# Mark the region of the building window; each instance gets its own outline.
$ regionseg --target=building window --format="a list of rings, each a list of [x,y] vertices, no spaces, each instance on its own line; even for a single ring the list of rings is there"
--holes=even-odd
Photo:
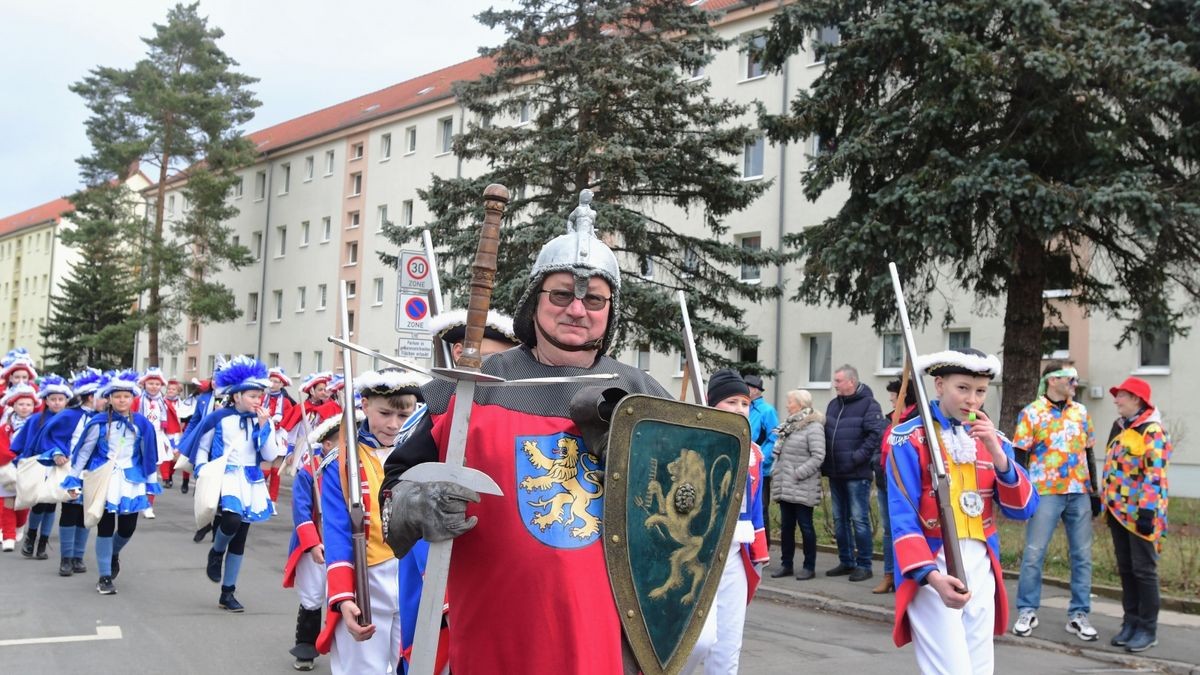
[[[327,216],[322,218],[322,244],[331,240],[331,217]]]
[[[837,27],[833,26],[827,26],[818,30],[817,35],[817,46],[814,55],[814,63],[822,63],[825,59],[825,55],[828,50],[828,48],[840,44],[840,33]]]
[[[448,153],[452,150],[453,132],[453,117],[442,118],[438,122],[438,138],[440,153]]]
[[[389,159],[391,155],[391,133],[384,133],[380,139],[380,149],[381,161]]]
[[[233,235],[232,238],[232,244],[235,248],[239,246],[240,246],[240,235]]]
[[[766,35],[757,33],[747,37],[746,41],[745,62],[745,67],[743,74],[745,81],[765,76],[765,70],[763,58],[763,54],[766,44]]]
[[[279,353],[268,353],[268,367],[274,368],[279,366]]]
[[[758,364],[758,348],[756,344],[755,346],[745,347],[739,348],[738,359],[741,363]]]
[[[330,150],[325,153],[325,175],[328,176],[332,175],[334,171],[335,159],[335,150]]]
[[[265,199],[266,189],[266,182],[267,176],[265,171],[260,171],[256,173],[255,198],[257,200]]]
[[[650,367],[650,356],[651,352],[649,344],[642,344],[638,346],[636,367],[644,371],[649,371]]]
[[[248,294],[246,312],[248,323],[256,323],[258,320],[258,293],[254,292]]]
[[[300,246],[306,246],[309,244],[310,234],[310,221],[301,221],[301,239]]]
[[[386,204],[379,205],[377,212],[378,220],[377,230],[382,230],[388,223],[388,208]]]
[[[417,130],[416,126],[411,126],[406,128],[405,133],[405,153],[410,154],[414,153],[416,149],[417,134]]]
[[[244,177],[239,176],[237,181],[234,185],[234,198],[239,199],[243,197],[244,189]]]
[[[304,180],[308,181],[312,179],[314,174],[314,157],[310,155],[305,158],[304,169]]]
[[[314,368],[315,372],[320,372],[323,368],[323,351],[314,351]]]
[[[170,375],[172,376],[178,372],[178,356],[172,356],[171,359]]]
[[[198,343],[200,338],[200,328],[198,322],[192,321],[189,325],[189,341],[192,345]]]
[[[754,179],[761,178],[763,174],[765,147],[765,140],[761,135],[746,141],[744,145],[743,170],[743,179]]]
[[[529,102],[525,101],[520,104],[519,113],[519,123],[524,124],[529,122],[531,118],[531,107]]]
[[[280,166],[281,172],[281,181],[282,183],[279,195],[286,195],[290,190],[290,178],[291,174],[290,163],[285,163]]]
[[[281,321],[283,312],[283,291],[278,289],[272,291],[273,298],[274,316],[273,320],[277,322]]]
[[[350,299],[356,297],[356,281],[346,281],[346,288],[347,298]]]
[[[643,279],[652,280],[654,277],[654,260],[649,256],[640,256],[639,261],[639,269],[640,275]]]
[[[886,370],[899,369],[903,367],[905,357],[905,353],[902,334],[898,333],[886,333],[881,336],[882,350],[881,367]]]
[[[303,372],[303,361],[302,352],[293,352],[293,372],[299,375],[299,374]]]
[[[349,335],[354,335],[355,320],[355,311],[348,311],[346,315],[347,317],[347,331]]]
[[[188,372],[195,372],[197,369],[197,357],[193,356],[189,356],[187,359],[187,368]]]
[[[361,194],[362,188],[362,176],[361,172],[351,174],[351,196],[356,196]]]
[[[413,209],[414,205],[413,200],[404,200],[402,204],[401,224],[406,227],[411,227],[413,223]]]
[[[748,252],[757,252],[761,250],[761,235],[740,236],[739,243],[742,250]],[[743,263],[741,267],[740,277],[742,281],[757,281],[761,279],[761,271],[759,266],[749,263]]]
[[[832,370],[831,338],[830,334],[807,335],[806,341],[808,352],[809,385],[828,385],[831,381]]]
[[[261,232],[254,232],[252,235],[252,252],[256,260],[262,259],[262,251],[263,237]]]
[[[704,64],[696,64],[689,72],[689,79],[694,80],[702,79],[705,75],[705,71],[706,67]]]
[[[1165,368],[1170,366],[1170,338],[1159,333],[1149,332],[1141,332],[1140,337],[1140,344],[1139,367],[1146,368]]]
[[[351,152],[351,160],[357,160],[362,159],[364,155],[364,143],[357,143],[352,145]]]
[[[816,158],[829,153],[834,149],[834,144],[831,140],[824,138],[819,134],[814,134],[810,139],[810,143],[809,150],[811,158]]]
[[[210,355],[207,360],[207,367],[206,374],[212,374],[215,369],[215,355]]]
[[[700,264],[700,257],[693,247],[689,246],[684,249],[680,268],[685,278],[686,278],[698,273]]]
[[[1046,328],[1043,333],[1043,358],[1048,359],[1069,359],[1069,329],[1062,327],[1054,327],[1052,328]]]
[[[346,245],[346,265],[349,266],[356,265],[358,260],[358,242],[348,242]]]
[[[357,229],[360,225],[360,212],[356,211],[348,213],[347,224],[347,229]]]
[[[302,312],[306,310],[306,286],[299,286],[297,290],[297,312]]]
[[[175,195],[169,195],[167,201],[167,208],[168,214],[173,216],[175,213],[176,204],[176,200]]]
[[[971,347],[971,331],[968,329],[961,329],[959,330],[950,330],[948,333],[948,349],[955,350],[966,349]]]
[[[381,305],[384,299],[384,281],[382,277],[376,277],[373,281],[373,288],[374,304]]]
[[[287,226],[277,226],[278,248],[278,253],[277,257],[282,257],[286,254],[287,232]]]
[[[322,310],[326,309],[327,303],[327,284],[319,284],[317,288],[317,309]]]

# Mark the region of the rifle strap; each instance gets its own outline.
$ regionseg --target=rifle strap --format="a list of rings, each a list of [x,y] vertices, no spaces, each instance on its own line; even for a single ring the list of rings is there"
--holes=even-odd
[[[910,382],[911,369],[906,357],[906,362],[902,372],[901,384],[892,417],[892,425],[893,427],[899,424],[904,411],[906,407],[905,402],[907,394],[907,390]]]

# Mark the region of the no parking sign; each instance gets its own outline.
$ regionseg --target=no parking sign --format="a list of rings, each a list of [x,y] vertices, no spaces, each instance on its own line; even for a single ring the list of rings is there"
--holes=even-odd
[[[430,314],[430,309],[427,297],[423,294],[401,293],[399,295],[396,331],[416,331],[423,332],[427,331],[426,323]]]

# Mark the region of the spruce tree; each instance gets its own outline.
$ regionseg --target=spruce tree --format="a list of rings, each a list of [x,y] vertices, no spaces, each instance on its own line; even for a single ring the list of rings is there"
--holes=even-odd
[[[453,291],[465,290],[482,217],[481,194],[486,185],[498,181],[512,192],[501,237],[494,306],[511,313],[527,283],[529,270],[542,244],[565,232],[565,221],[585,187],[594,191],[599,236],[604,236],[622,262],[621,344],[649,343],[663,350],[680,348],[682,331],[675,290],[686,289],[703,361],[728,364],[720,350],[754,346],[738,306],[779,296],[778,288],[739,283],[737,272],[742,264],[768,266],[779,261],[775,251],[747,251],[729,240],[727,219],[761,195],[767,184],[742,181],[737,159],[756,132],[738,120],[747,108],[710,96],[708,79],[689,76],[731,45],[710,27],[713,14],[674,0],[523,0],[515,10],[482,12],[477,18],[489,28],[501,27],[508,36],[501,46],[480,51],[495,62],[495,70],[474,81],[457,83],[454,95],[473,117],[452,143],[455,154],[488,167],[481,175],[459,178],[435,177],[421,194],[435,218],[428,226],[442,254],[444,286]],[[388,237],[398,245],[418,237],[420,228],[387,228]],[[678,209],[703,224],[689,231],[682,222],[655,214]]]
[[[1004,307],[1004,396],[1000,422],[1007,427],[1036,393],[1047,313],[1057,308],[1043,293],[1049,288],[1071,289],[1068,301],[1112,315],[1127,325],[1121,343],[1146,332],[1164,336],[1186,332],[1185,312],[1200,299],[1200,200],[1197,193],[1195,102],[1200,78],[1195,65],[1195,3],[983,0],[952,2],[808,0],[784,6],[773,20],[765,56],[776,68],[828,25],[839,28],[840,43],[810,46],[824,53],[825,67],[810,89],[795,96],[786,115],[763,117],[768,136],[779,142],[819,136],[825,148],[802,179],[806,196],[814,200],[835,184],[845,184],[850,195],[838,213],[788,241],[805,257],[796,300],[847,306],[852,317],[871,316],[878,330],[895,329],[896,310],[886,264],[895,260],[905,280],[910,310],[923,322],[931,318],[929,299],[953,288],[972,294],[981,304]],[[1190,42],[1172,37],[1173,31],[1191,34]]]
[[[75,249],[79,257],[58,292],[51,297],[51,313],[41,333],[47,371],[67,374],[86,366],[107,369],[132,366],[135,336],[140,324],[135,309],[138,287],[131,266],[136,250],[130,243],[135,240],[142,225],[141,219],[134,216],[138,198],[122,185],[104,185],[93,189],[83,190],[70,197],[75,210],[68,214],[71,224],[60,229],[59,237],[63,245]]]
[[[92,114],[85,124],[94,152],[78,161],[86,183],[93,186],[125,177],[131,166],[153,167],[156,174],[155,205],[147,235],[141,239],[145,301],[143,318],[148,332],[149,364],[159,366],[160,338],[164,331],[170,335],[181,313],[202,320],[223,321],[238,316],[232,293],[215,276],[224,264],[236,268],[250,260],[244,250],[225,241],[227,231],[211,218],[220,215],[236,163],[229,158],[250,157],[252,150],[236,130],[251,119],[259,103],[247,87],[258,80],[234,71],[238,64],[216,45],[224,33],[200,15],[197,4],[178,4],[168,11],[166,24],[154,24],[154,36],[144,39],[148,54],[128,70],[100,66],[70,88],[84,99]],[[188,180],[187,197],[192,210],[172,232],[165,231],[165,193],[175,179]],[[189,259],[193,250],[201,250],[207,259],[203,277],[198,277]],[[215,159],[198,165],[201,158]]]

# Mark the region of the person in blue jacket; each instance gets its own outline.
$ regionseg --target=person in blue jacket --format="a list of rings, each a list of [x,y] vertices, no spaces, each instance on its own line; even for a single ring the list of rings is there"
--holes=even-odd
[[[22,461],[38,461],[45,469],[47,479],[51,474],[53,467],[67,464],[68,460],[64,449],[43,448],[40,442],[47,425],[64,410],[72,394],[69,384],[60,376],[49,374],[44,377],[37,394],[42,403],[42,410],[34,414],[12,440],[12,450],[17,456],[18,467]],[[36,553],[32,556],[39,561],[49,559],[46,549],[53,526],[57,502],[40,502],[32,506],[28,523],[27,542],[36,539]],[[21,551],[25,557],[30,557],[25,548]]]
[[[769,525],[770,521],[769,514],[771,486],[771,473],[774,461],[774,449],[778,436],[776,429],[780,423],[777,410],[762,397],[765,390],[762,378],[756,374],[747,374],[742,377],[750,391],[751,401],[749,420],[751,432],[751,440],[759,446],[764,456],[762,467],[762,492],[763,522]],[[769,532],[771,528],[767,527],[768,543],[770,543]]]

